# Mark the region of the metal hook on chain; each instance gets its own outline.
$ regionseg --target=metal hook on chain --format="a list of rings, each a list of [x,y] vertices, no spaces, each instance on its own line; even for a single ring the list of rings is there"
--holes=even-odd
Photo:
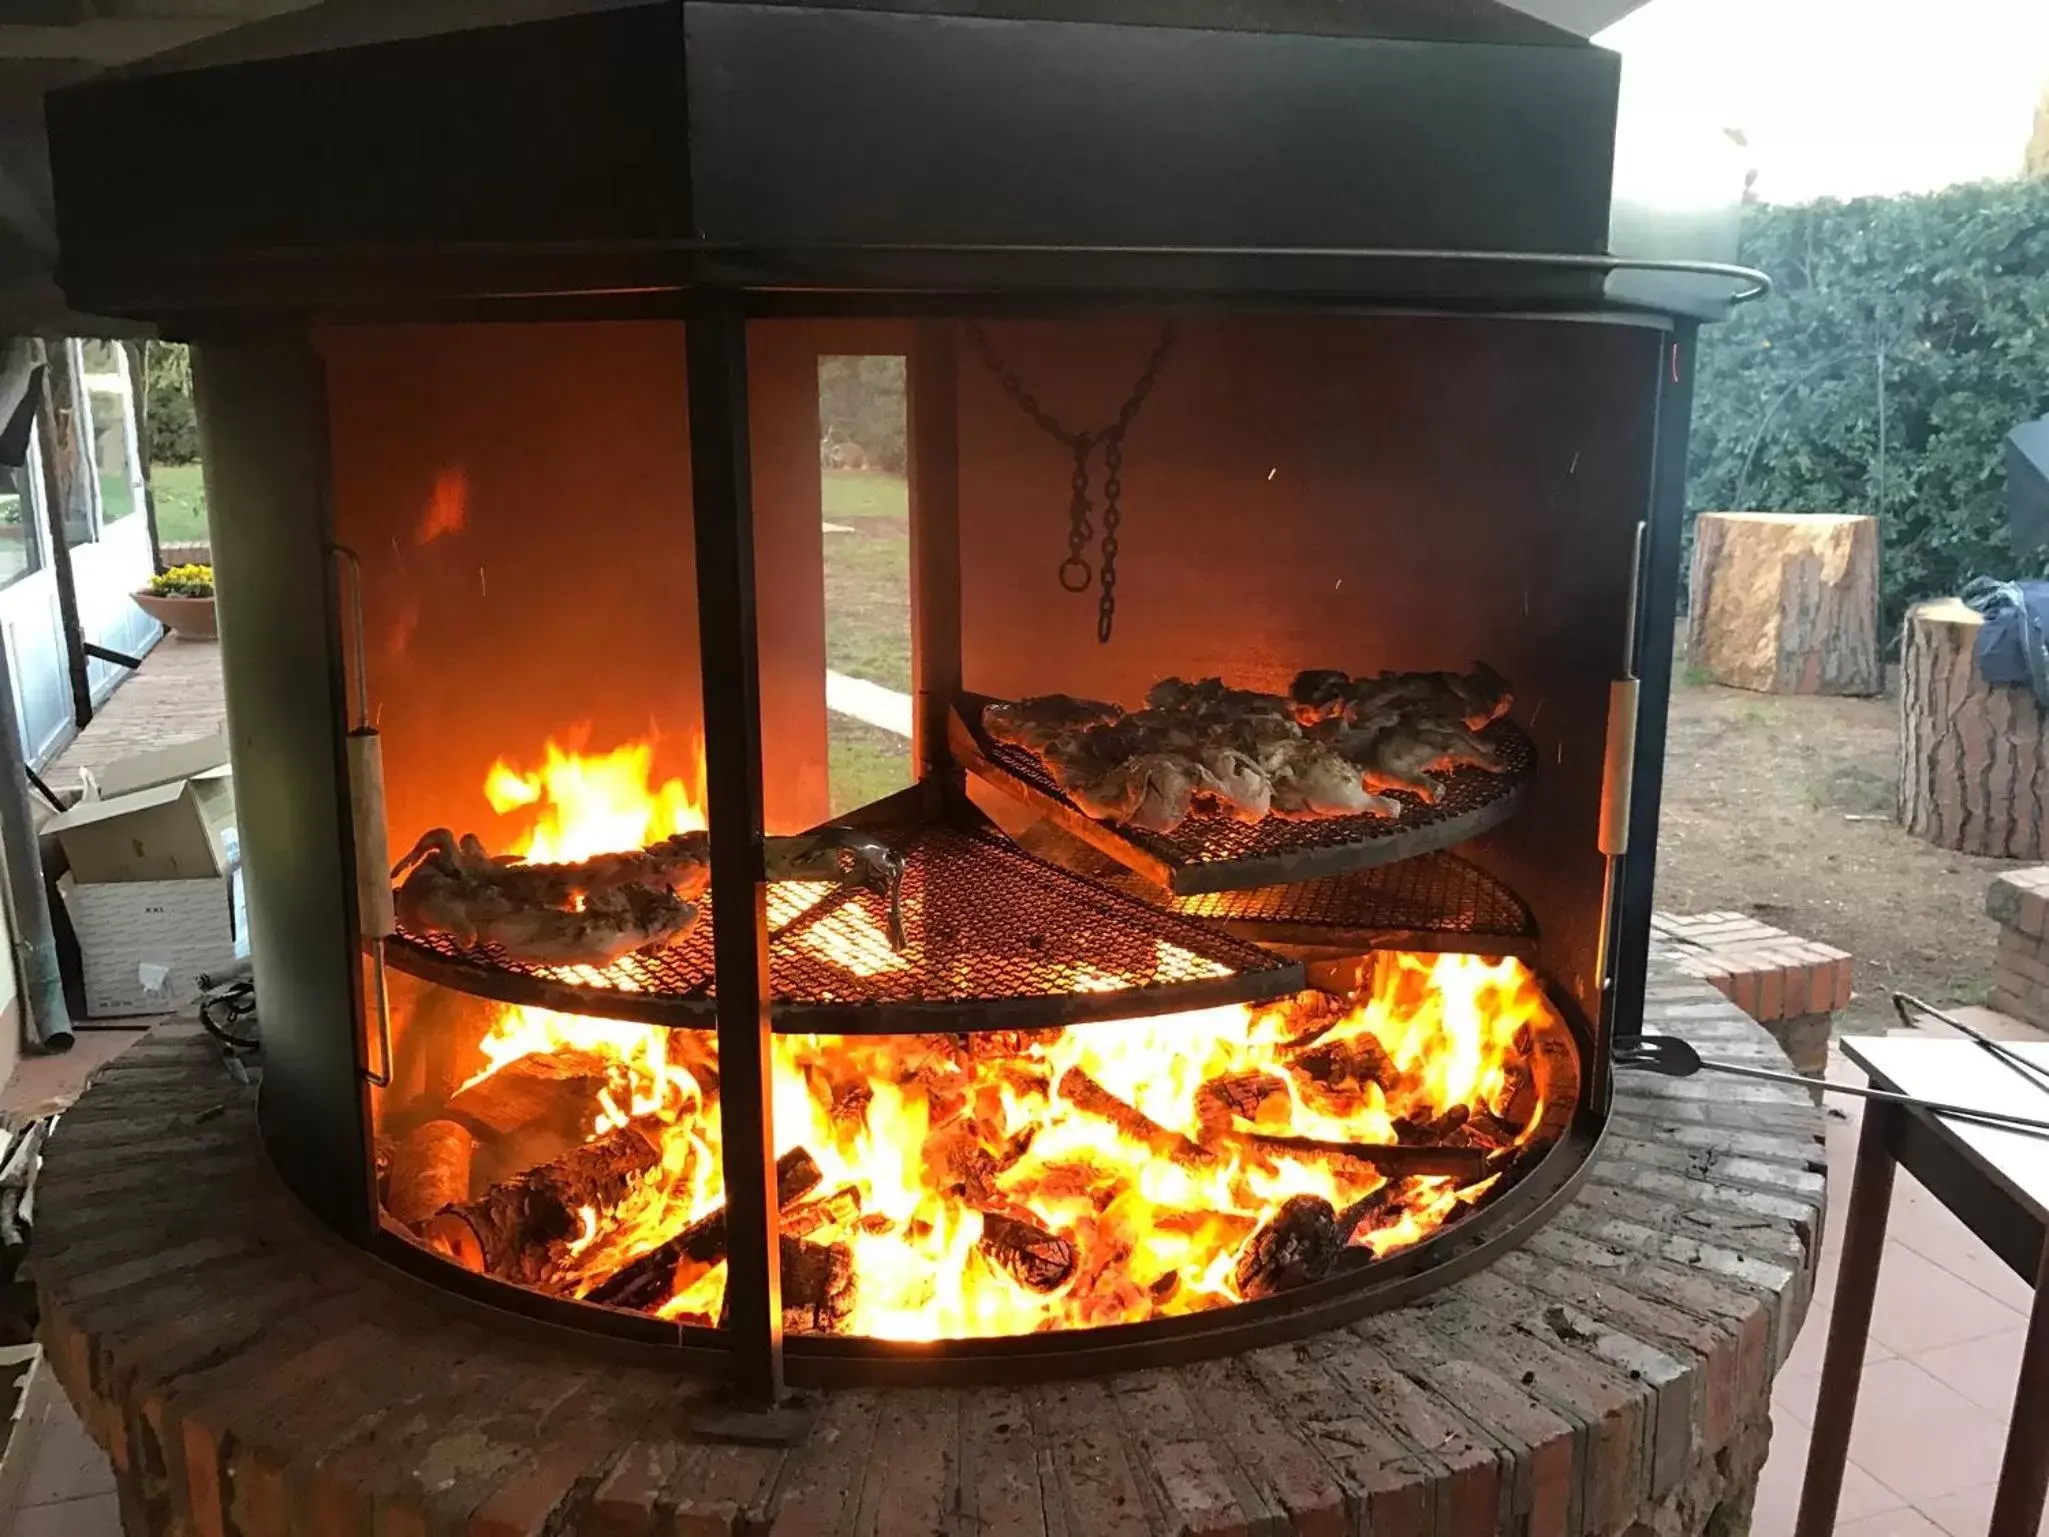
[[[1002,389],[1035,425],[1068,448],[1075,458],[1069,514],[1068,553],[1057,571],[1062,589],[1079,595],[1096,580],[1100,587],[1097,630],[1099,643],[1107,643],[1113,634],[1121,515],[1123,447],[1128,432],[1156,385],[1178,339],[1178,325],[1166,322],[1157,344],[1112,424],[1098,433],[1068,429],[1042,405],[1003,358],[981,326],[969,321],[964,330]],[[1091,571],[1085,552],[1095,533],[1090,524],[1090,459],[1098,443],[1104,447],[1105,473],[1100,572]]]

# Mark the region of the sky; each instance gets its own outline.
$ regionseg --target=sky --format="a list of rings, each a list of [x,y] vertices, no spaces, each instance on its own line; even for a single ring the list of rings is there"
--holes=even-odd
[[[2049,82],[2049,0],[1654,0],[1595,39],[1625,57],[1625,103],[1637,111],[1701,126],[1739,128],[1746,134],[1759,197],[1776,202],[1934,190],[1961,181],[2011,177],[2018,172],[2037,104]]]

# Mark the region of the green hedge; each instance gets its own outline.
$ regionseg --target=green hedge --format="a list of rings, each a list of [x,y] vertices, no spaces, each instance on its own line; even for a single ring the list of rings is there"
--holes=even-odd
[[[186,464],[197,460],[199,451],[188,348],[181,344],[150,342],[146,346],[148,457],[151,464]]]
[[[1753,208],[1746,222],[1742,260],[1773,275],[1777,292],[1703,334],[1689,476],[1689,509],[1860,512],[1880,517],[1884,548],[1883,597],[1889,626],[1913,600],[1956,592],[1971,576],[2049,574],[2049,554],[2014,554],[2006,533],[2004,439],[2013,426],[2049,411],[2049,181],[1968,185],[1925,196]]]

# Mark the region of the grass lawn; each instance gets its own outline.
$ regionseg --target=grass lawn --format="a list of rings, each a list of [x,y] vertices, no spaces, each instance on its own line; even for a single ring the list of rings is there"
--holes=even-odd
[[[833,670],[899,690],[910,688],[909,569],[906,483],[901,477],[859,472],[826,472],[823,483],[824,520],[852,531],[827,533],[824,542],[828,666]],[[832,813],[837,815],[890,794],[912,782],[908,741],[838,714],[829,717],[829,773]]]
[[[910,621],[906,482],[901,477],[866,473],[835,472],[824,475],[824,519],[853,531],[824,535],[828,667],[897,690],[910,689]]]
[[[881,799],[912,784],[913,778],[908,739],[838,714],[828,715],[828,730],[830,814],[836,816]]]
[[[159,538],[162,543],[202,543],[209,539],[206,515],[206,500],[200,465],[195,462],[190,464],[153,466],[151,474],[152,490],[156,508]]]

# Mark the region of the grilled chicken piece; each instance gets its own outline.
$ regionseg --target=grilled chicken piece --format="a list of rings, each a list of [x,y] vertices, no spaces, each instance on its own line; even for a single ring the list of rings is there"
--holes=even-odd
[[[1394,815],[1400,813],[1399,803],[1367,792],[1359,769],[1320,741],[1304,738],[1278,744],[1261,763],[1272,786],[1272,811],[1284,817],[1307,818],[1363,814]]]
[[[1012,702],[998,701],[984,707],[982,726],[992,739],[1039,752],[1058,735],[1117,720],[1125,713],[1117,704],[1052,693]]]
[[[1154,709],[1193,715],[1207,722],[1249,715],[1287,715],[1291,713],[1291,701],[1281,696],[1227,687],[1220,678],[1212,677],[1189,682],[1175,677],[1168,677],[1154,684],[1147,694],[1147,704]]]
[[[1513,694],[1500,674],[1484,662],[1476,662],[1468,673],[1439,672],[1385,673],[1373,678],[1352,678],[1340,671],[1323,669],[1300,672],[1290,687],[1290,701],[1296,717],[1306,726],[1342,716],[1357,727],[1388,717],[1458,720],[1471,730],[1479,730],[1509,711]]]
[[[1070,791],[1077,804],[1090,815],[1157,832],[1171,831],[1187,818],[1197,792],[1221,795],[1221,787],[1202,765],[1172,753],[1152,753],[1130,758],[1093,783]]]
[[[1273,786],[1254,757],[1235,746],[1213,741],[1203,745],[1198,751],[1199,762],[1215,783],[1214,797],[1228,814],[1242,821],[1255,822],[1266,816],[1272,808]]]
[[[1496,773],[1502,765],[1487,744],[1459,722],[1424,719],[1383,721],[1362,728],[1334,720],[1317,727],[1315,736],[1360,770],[1368,788],[1406,790],[1434,803],[1444,788],[1434,773],[1469,766]]]

